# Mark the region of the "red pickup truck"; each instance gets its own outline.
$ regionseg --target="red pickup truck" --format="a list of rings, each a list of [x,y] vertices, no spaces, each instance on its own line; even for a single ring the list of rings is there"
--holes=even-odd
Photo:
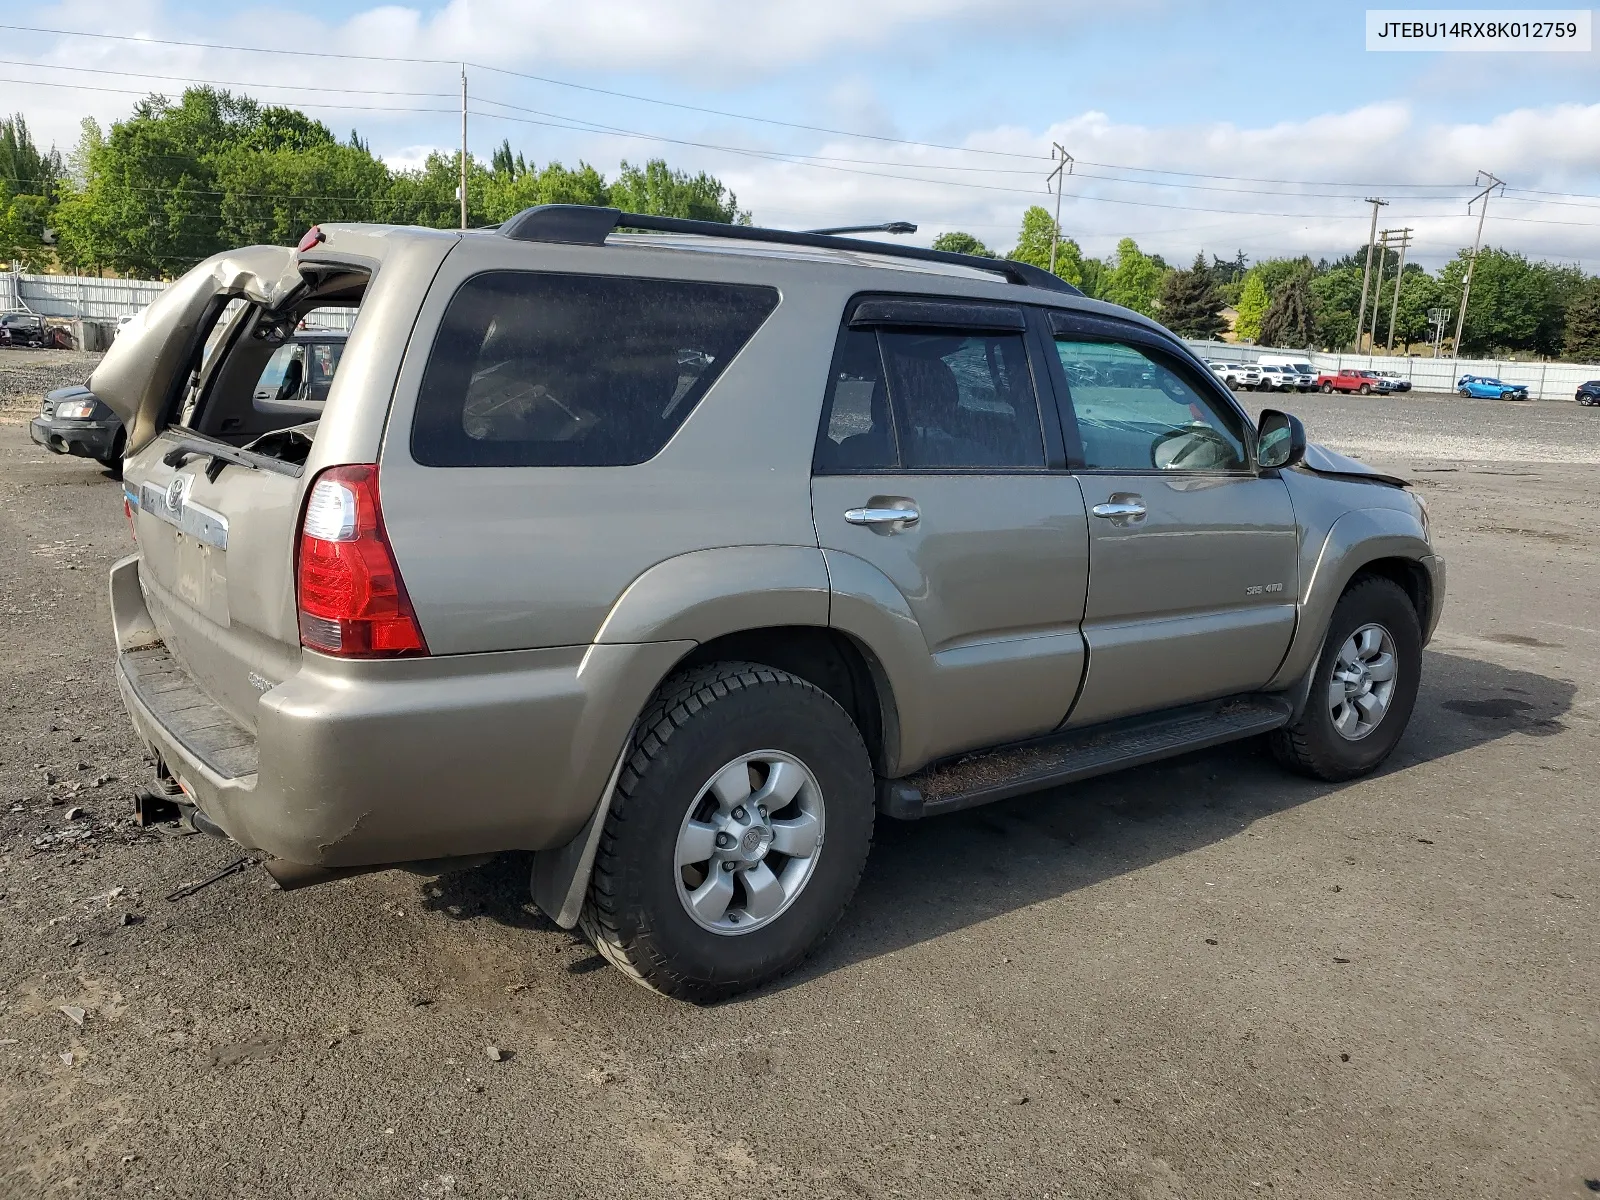
[[[1390,381],[1369,370],[1346,369],[1336,373],[1325,373],[1318,376],[1315,386],[1325,393],[1339,392],[1344,393],[1354,392],[1364,395],[1374,392],[1386,394],[1393,389]]]

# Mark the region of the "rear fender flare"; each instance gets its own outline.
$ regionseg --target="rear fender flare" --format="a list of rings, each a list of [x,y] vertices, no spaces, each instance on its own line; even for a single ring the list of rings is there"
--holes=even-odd
[[[1381,559],[1400,558],[1421,563],[1435,554],[1418,519],[1403,510],[1388,507],[1356,510],[1344,514],[1329,528],[1313,568],[1303,584],[1295,635],[1283,662],[1265,690],[1286,690],[1303,678],[1319,654],[1334,607],[1354,576],[1365,566]],[[1428,614],[1419,614],[1419,619],[1426,629]]]
[[[705,642],[717,637],[750,629],[786,625],[827,626],[829,613],[829,578],[821,550],[814,546],[766,545],[707,549],[676,556],[650,567],[631,583],[612,606],[594,639],[601,644],[683,641]]]

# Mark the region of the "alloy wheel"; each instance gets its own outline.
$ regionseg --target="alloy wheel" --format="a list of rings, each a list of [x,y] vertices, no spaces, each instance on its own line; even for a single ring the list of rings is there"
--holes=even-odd
[[[1389,708],[1395,688],[1397,673],[1395,642],[1388,629],[1376,623],[1369,623],[1355,630],[1340,647],[1328,686],[1327,702],[1335,731],[1346,740],[1357,741],[1369,735],[1381,723]]]
[[[741,756],[718,770],[696,795],[681,824],[674,857],[678,893],[686,911],[701,927],[722,935],[746,934],[769,924],[795,902],[813,875],[823,844],[825,809],[822,792],[814,774],[797,757],[778,750],[763,750]]]

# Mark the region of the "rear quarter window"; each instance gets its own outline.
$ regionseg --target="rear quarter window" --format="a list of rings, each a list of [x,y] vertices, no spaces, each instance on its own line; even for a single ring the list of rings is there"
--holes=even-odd
[[[449,302],[424,373],[411,434],[413,459],[427,466],[613,466],[638,464],[657,454],[779,302],[775,288],[749,285],[516,271],[483,272],[464,283]]]

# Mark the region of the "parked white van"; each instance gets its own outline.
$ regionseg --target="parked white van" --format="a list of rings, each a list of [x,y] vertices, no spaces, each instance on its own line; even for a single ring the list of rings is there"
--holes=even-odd
[[[1282,368],[1286,372],[1299,377],[1292,381],[1285,377],[1285,391],[1290,385],[1301,391],[1309,391],[1314,387],[1317,373],[1311,363],[1303,356],[1285,355],[1262,355],[1258,360],[1259,365],[1265,367],[1270,365]]]

